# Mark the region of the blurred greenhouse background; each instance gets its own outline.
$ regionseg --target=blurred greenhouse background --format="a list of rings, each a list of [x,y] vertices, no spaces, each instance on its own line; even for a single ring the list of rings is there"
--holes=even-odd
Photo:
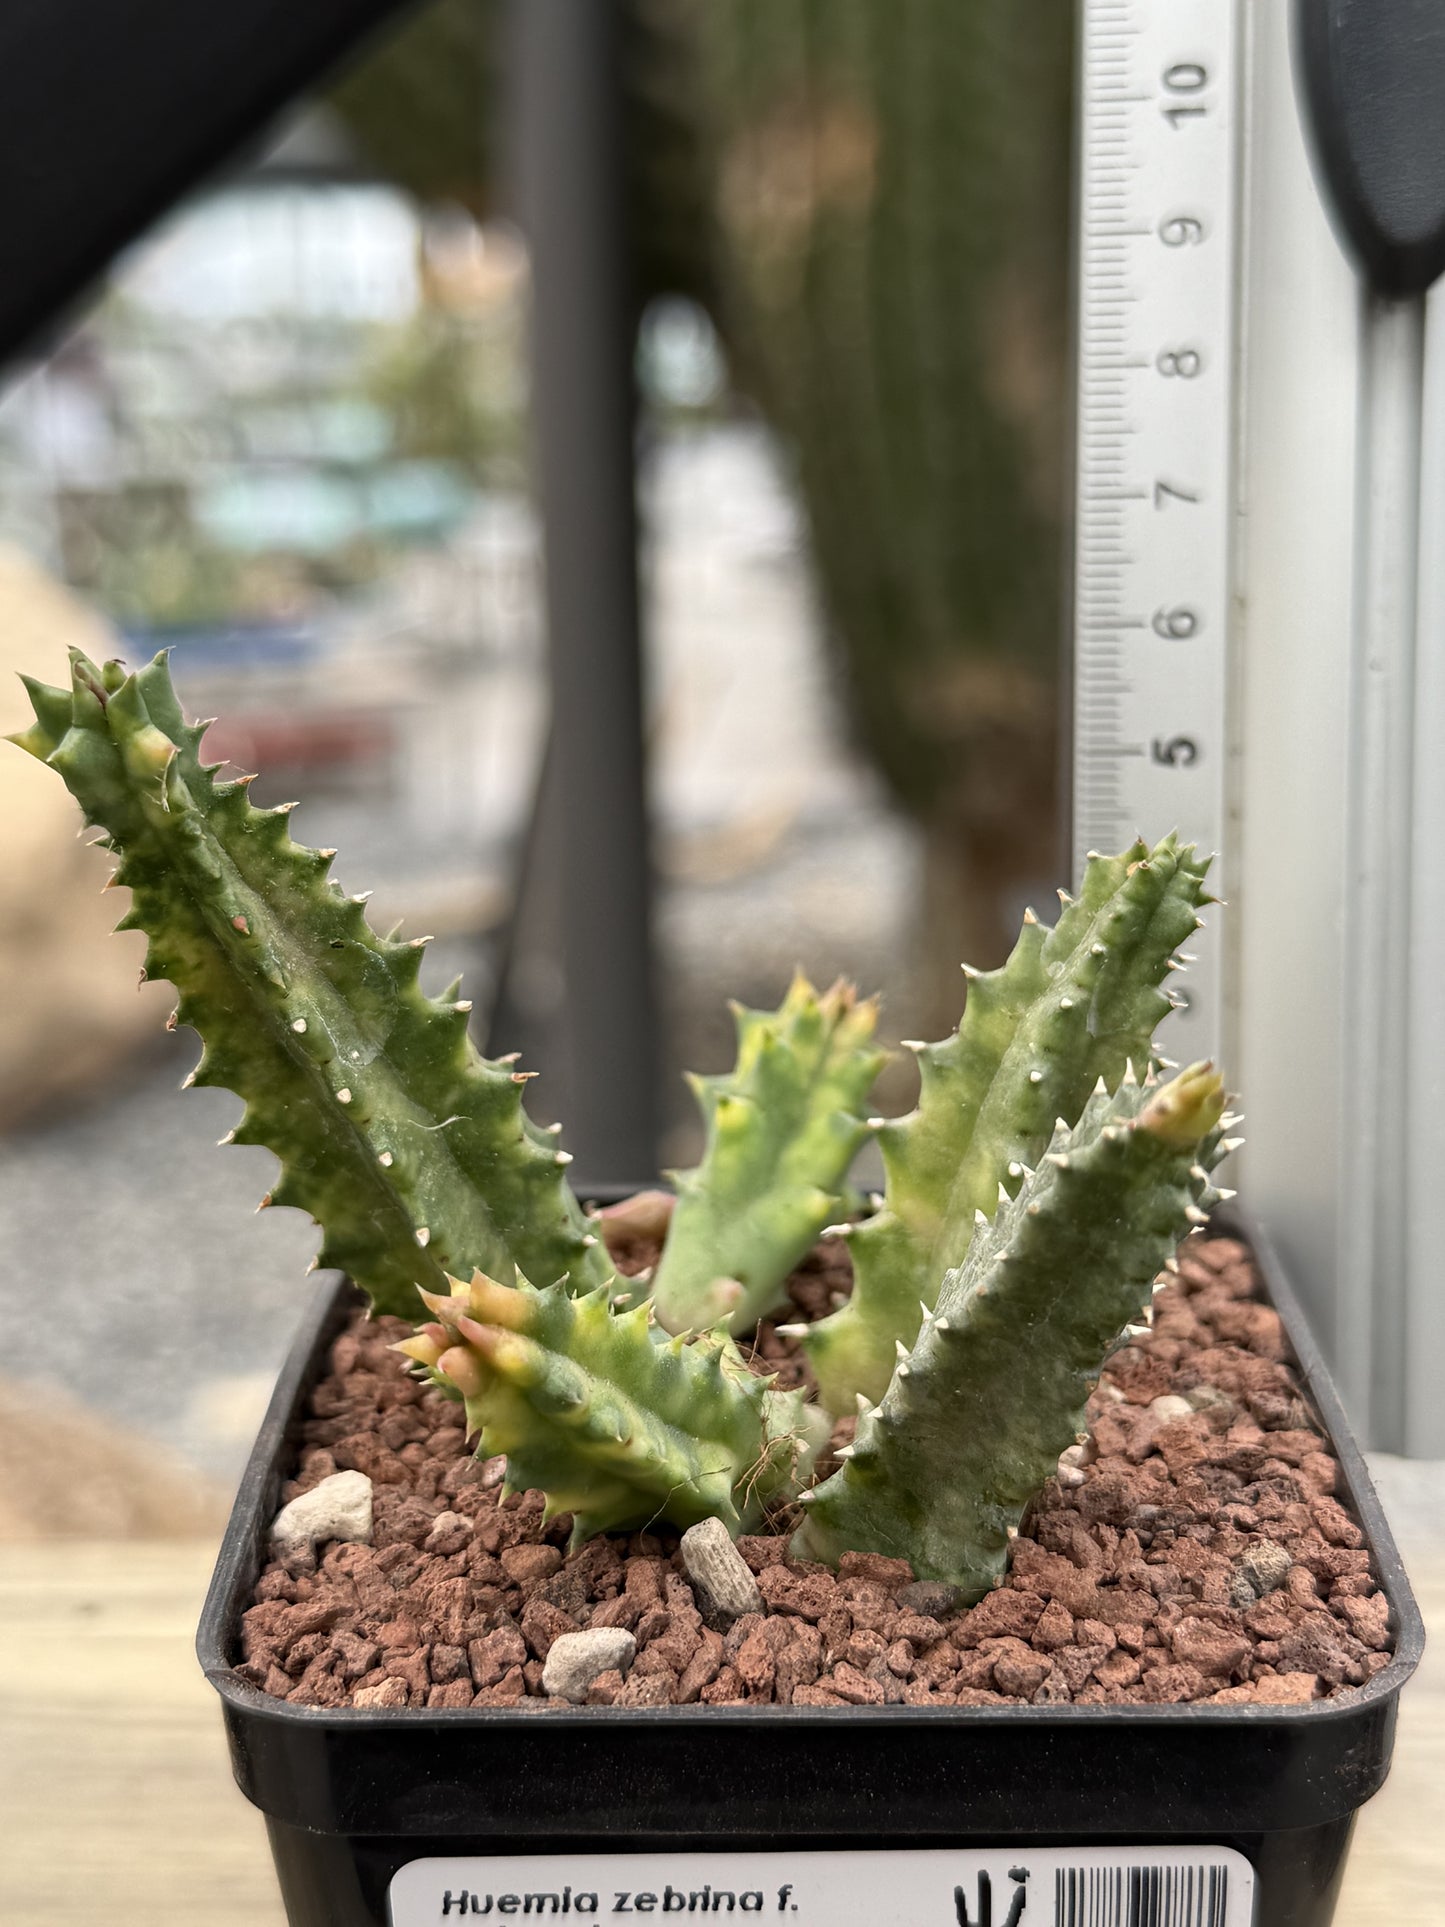
[[[622,122],[636,356],[636,451],[663,1066],[659,1163],[690,1161],[699,1129],[678,1072],[724,1063],[732,1040],[725,999],[775,1003],[794,964],[883,991],[890,1037],[955,1020],[959,956],[995,962],[1024,900],[1058,872],[1056,739],[1070,10],[1060,3],[1027,32],[1007,5],[913,7],[905,32],[882,34],[873,7],[637,0],[622,10]],[[137,663],[168,647],[184,702],[216,723],[213,753],[259,775],[262,800],[303,799],[297,834],[339,848],[347,886],[374,888],[373,921],[436,934],[434,973],[463,969],[480,1014],[499,999],[493,1048],[525,1044],[538,1115],[565,1114],[566,1069],[548,1078],[564,982],[547,917],[514,923],[546,744],[546,648],[529,383],[529,254],[516,215],[513,50],[504,10],[484,0],[435,0],[120,259],[84,313],[0,398],[0,579],[11,668],[53,679],[71,642]],[[9,1374],[43,1384],[56,1375],[22,1317],[27,1267],[77,1186],[96,1199],[55,1254],[59,1284],[103,1274],[129,1362],[75,1366],[66,1390],[223,1478],[231,1475],[298,1306],[311,1227],[249,1216],[268,1179],[263,1152],[212,1153],[236,1106],[217,1093],[172,1094],[196,1047],[162,1031],[164,989],[134,997],[134,939],[106,941],[101,859],[73,852],[68,804],[17,758],[6,758],[0,788],[25,825],[4,923],[19,985],[0,1020],[0,1222]],[[227,1335],[210,1332],[217,1271],[227,1275]]]
[[[575,0],[619,28],[615,163],[624,205],[614,276],[632,355],[630,411],[651,855],[657,1073],[638,1057],[660,1168],[692,1162],[702,1134],[680,1072],[730,1061],[729,997],[775,1005],[795,967],[883,992],[885,1041],[944,1033],[963,1002],[958,962],[998,963],[1028,902],[1046,909],[1064,872],[1062,651],[1071,482],[1069,340],[1074,0]],[[429,988],[464,972],[480,1047],[523,1050],[538,1120],[569,1119],[568,986],[549,798],[549,610],[542,502],[569,424],[542,432],[527,153],[581,136],[564,122],[528,125],[519,34],[529,0],[361,1],[384,31],[124,253],[60,330],[0,375],[0,732],[28,718],[17,674],[63,680],[67,646],[137,664],[168,648],[181,697],[264,803],[300,797],[296,836],[341,851],[337,872],[380,926],[430,934]],[[295,1212],[254,1213],[275,1166],[258,1147],[218,1149],[241,1105],[222,1091],[175,1092],[198,1054],[191,1032],[168,1033],[169,985],[136,985],[144,943],[109,933],[119,911],[59,783],[9,750],[0,756],[0,1345],[0,1545],[70,1538],[88,1601],[131,1598],[92,1540],[143,1539],[137,1585],[189,1601],[304,1300],[316,1229]],[[171,1828],[123,1784],[150,1727],[127,1722],[84,1848],[117,1894],[110,1853],[168,1856],[113,1920],[279,1920],[263,1848],[224,1779],[218,1732],[186,1653],[157,1771],[197,1782],[189,1827]],[[22,1746],[9,1767],[21,1853],[7,1915],[51,1923],[56,1827],[96,1790],[36,1794]],[[1391,1501],[1413,1526],[1431,1500],[1396,1464]],[[914,1095],[906,1066],[884,1074],[879,1108],[901,1112]],[[608,319],[585,307],[561,318],[580,340]],[[188,1638],[189,1602],[169,1626],[171,1660]],[[648,1178],[580,1162],[586,1179]],[[619,640],[599,597],[599,647]]]

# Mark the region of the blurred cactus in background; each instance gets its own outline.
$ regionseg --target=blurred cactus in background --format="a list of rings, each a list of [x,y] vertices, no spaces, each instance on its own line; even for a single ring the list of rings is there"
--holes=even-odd
[[[1058,725],[1065,462],[1072,10],[1058,0],[1034,9],[988,0],[626,0],[627,116],[636,298],[681,291],[709,307],[732,352],[735,375],[786,443],[809,522],[820,592],[854,736],[925,836],[925,909],[920,1021],[938,1026],[952,1013],[957,956],[1001,962],[1027,889],[1059,871]],[[446,0],[423,14],[335,103],[381,164],[370,103],[383,97],[394,128],[399,101],[432,102],[431,70],[444,103],[427,144],[406,143],[408,185],[485,207],[497,172],[479,127],[498,118],[485,79],[500,64],[503,15],[495,0]],[[472,90],[475,115],[454,112],[458,87]],[[456,58],[469,26],[482,51]]]
[[[957,956],[1000,962],[1026,888],[1058,867],[1057,715],[1063,508],[1072,14],[1062,3],[1023,9],[1002,0],[713,0],[686,9],[698,56],[720,259],[720,318],[741,375],[793,449],[830,634],[837,646],[854,733],[926,836],[926,1014],[937,1022],[951,1005]],[[645,0],[650,15],[678,14],[674,0]]]
[[[370,164],[426,203],[456,203],[480,220],[496,212],[492,190],[500,172],[497,150],[501,127],[499,86],[505,12],[504,0],[434,0],[414,13],[373,55],[344,73],[326,98]]]

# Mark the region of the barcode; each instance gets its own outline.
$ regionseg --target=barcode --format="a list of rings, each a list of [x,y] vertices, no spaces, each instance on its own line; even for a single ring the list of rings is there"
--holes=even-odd
[[[1228,1867],[1218,1863],[1183,1866],[1118,1868],[1102,1867],[1058,1868],[1055,1872],[1055,1927],[1226,1927],[1228,1903]]]

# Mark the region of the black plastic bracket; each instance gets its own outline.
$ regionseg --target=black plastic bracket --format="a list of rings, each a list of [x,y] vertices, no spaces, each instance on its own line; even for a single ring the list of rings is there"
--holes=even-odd
[[[219,6],[177,0],[7,0],[0,13],[0,364],[37,349],[114,256],[184,194],[259,134],[282,108],[329,70],[387,18],[403,11],[408,0],[233,0]]]
[[[1425,292],[1445,269],[1445,7],[1437,0],[1295,0],[1293,16],[1296,84],[1322,196],[1340,237],[1370,286],[1381,295],[1400,299]]]

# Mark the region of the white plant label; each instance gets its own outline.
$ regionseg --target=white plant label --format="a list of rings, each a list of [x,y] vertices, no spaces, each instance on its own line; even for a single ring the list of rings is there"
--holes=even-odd
[[[1178,1848],[1034,1849],[628,1853],[417,1859],[397,1871],[390,1888],[391,1927],[445,1927],[479,1920],[629,1921],[654,1916],[700,1919],[749,1917],[802,1927],[1251,1927],[1254,1913],[1254,1870],[1240,1853],[1220,1846]]]
[[[1084,0],[1081,74],[1078,299],[1078,391],[1074,643],[1074,873],[1080,875],[1087,850],[1119,851],[1138,833],[1153,841],[1173,829],[1215,856],[1214,893],[1228,896],[1226,835],[1227,699],[1236,281],[1235,209],[1239,48],[1235,0]],[[1166,1033],[1171,1054],[1181,1060],[1217,1054],[1220,1027],[1219,948],[1213,928],[1198,933],[1198,966],[1169,985],[1188,1002]]]

